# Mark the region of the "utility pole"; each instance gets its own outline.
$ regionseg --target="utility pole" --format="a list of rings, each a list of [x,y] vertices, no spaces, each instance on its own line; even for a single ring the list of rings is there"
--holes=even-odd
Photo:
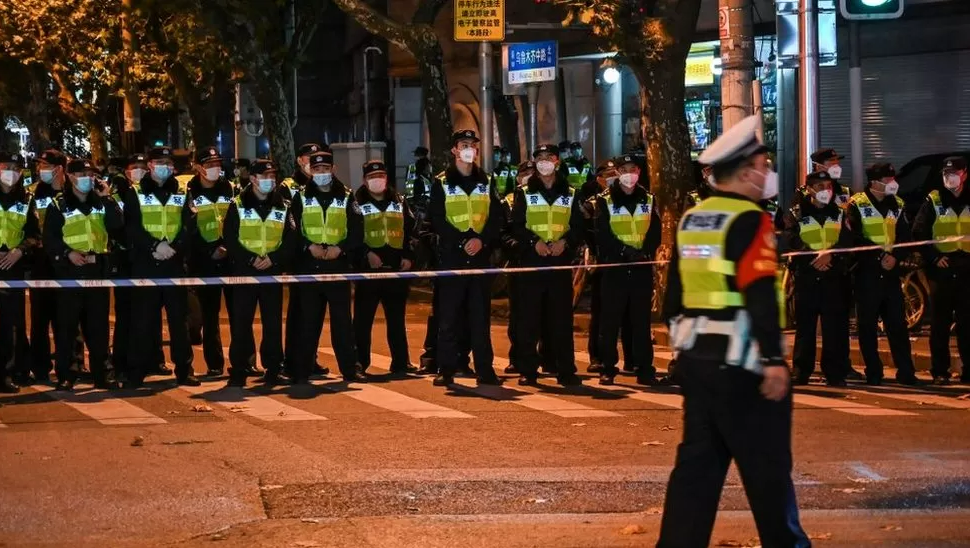
[[[753,114],[752,97],[752,82],[754,78],[754,43],[751,0],[719,0],[719,27],[720,51],[722,64],[721,89],[722,129],[725,131],[746,117]]]
[[[803,181],[812,170],[810,155],[818,148],[819,138],[818,64],[819,60],[818,33],[818,0],[800,0],[799,11],[800,18],[799,51],[799,81],[800,129],[799,181]]]
[[[492,61],[492,47],[489,41],[481,41],[479,47],[479,58],[480,90],[479,94],[481,126],[480,161],[481,168],[488,174],[492,174],[493,124],[493,113],[491,91]]]
[[[132,75],[132,68],[126,64],[124,79],[123,126],[121,145],[123,155],[127,156],[139,152],[143,147],[141,140],[141,130],[142,132],[138,87]],[[138,46],[131,30],[130,15],[132,11],[132,0],[122,0],[123,11],[121,16],[122,44],[128,63],[132,60]]]

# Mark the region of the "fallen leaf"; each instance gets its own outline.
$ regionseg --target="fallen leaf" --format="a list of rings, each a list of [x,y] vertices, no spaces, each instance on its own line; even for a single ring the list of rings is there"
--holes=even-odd
[[[660,428],[661,431],[671,431],[675,430],[675,427],[667,425],[665,425]]]
[[[528,503],[539,504],[543,504],[549,502],[549,499],[539,498],[532,498],[527,500]]]
[[[224,533],[215,533],[217,534],[210,535],[209,539],[215,541],[220,541],[225,540],[229,537]]]
[[[141,436],[137,436],[131,441],[130,445],[133,447],[140,447],[144,445],[144,438]]]
[[[662,514],[662,507],[650,507],[644,511],[645,514],[652,515],[658,515]]]
[[[259,489],[266,491],[271,490],[280,489],[284,487],[283,485],[263,485],[259,487],[261,488]]]
[[[636,535],[643,534],[647,533],[647,529],[639,524],[632,524],[623,528],[620,532],[620,534],[625,535]]]
[[[830,540],[832,537],[832,533],[817,533],[815,534],[809,534],[809,540]]]
[[[581,427],[586,426],[586,423],[572,423],[571,426],[577,427]]]
[[[281,417],[286,415],[285,411],[280,411],[277,415]]]
[[[248,409],[247,407],[238,405],[234,405],[234,406],[229,407],[229,411],[233,413],[237,413],[247,411]]]
[[[213,408],[205,404],[198,404],[192,407],[192,411],[199,413],[206,413],[213,412]]]
[[[884,525],[879,529],[886,531],[900,531],[904,528],[903,527],[898,525]]]
[[[854,494],[861,493],[865,491],[865,488],[843,488],[839,489],[833,489],[833,491],[838,492],[840,492],[848,494]]]
[[[306,523],[312,523],[317,524],[321,523],[321,519],[311,518],[303,518],[302,517],[301,522]]]
[[[641,442],[640,446],[662,446],[666,444],[663,442],[658,441],[654,440],[655,441],[649,441]]]

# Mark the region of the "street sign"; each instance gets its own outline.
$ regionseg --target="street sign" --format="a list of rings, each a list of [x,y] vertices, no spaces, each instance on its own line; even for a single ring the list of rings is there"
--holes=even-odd
[[[541,42],[515,43],[508,44],[507,50],[508,78],[508,84],[513,85],[551,81],[556,79],[558,59],[557,41],[543,41]]]
[[[454,40],[475,42],[488,41],[501,41],[505,39],[505,0],[455,0],[454,33]]]

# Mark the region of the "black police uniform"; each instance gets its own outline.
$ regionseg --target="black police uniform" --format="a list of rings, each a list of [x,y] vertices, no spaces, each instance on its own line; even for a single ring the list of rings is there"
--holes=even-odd
[[[572,273],[569,269],[519,274],[514,297],[518,302],[516,365],[525,383],[534,383],[537,377],[540,358],[537,346],[541,338],[546,344],[542,345],[554,363],[543,364],[554,370],[563,384],[577,384],[573,339]],[[583,218],[579,203],[567,182],[561,175],[554,174],[555,179],[551,188],[547,188],[538,174],[533,174],[525,186],[515,190],[512,211],[512,231],[519,245],[520,266],[538,268],[570,265],[583,236]],[[535,248],[544,237],[534,232],[527,215],[530,206],[540,203],[540,198],[548,205],[567,205],[570,211],[568,222],[559,238],[567,245],[560,256],[539,256]],[[549,245],[555,242],[544,242]]]
[[[285,340],[284,344],[285,360],[285,367],[288,375],[292,376],[296,374],[300,353],[300,343],[299,338],[301,330],[300,320],[302,316],[301,307],[301,297],[300,293],[303,284],[289,284],[288,289],[288,298],[285,321]],[[290,187],[280,184],[280,192],[283,197],[291,201],[291,206],[295,201],[295,194],[306,189],[309,178],[298,166],[290,178],[292,182]],[[316,363],[316,356],[313,361]],[[301,147],[301,152],[305,149]]]
[[[56,369],[59,389],[71,389],[80,374],[75,358],[75,334],[79,324],[90,356],[90,366],[96,388],[115,388],[109,356],[109,329],[110,293],[107,288],[84,288],[80,289],[61,289],[58,294],[56,342]],[[120,207],[109,197],[101,197],[93,191],[88,192],[84,200],[78,198],[68,182],[68,188],[56,199],[57,206],[48,210],[45,221],[44,236],[44,247],[51,260],[57,279],[83,279],[98,280],[107,278],[109,274],[109,254],[91,250],[79,251],[91,261],[81,266],[74,265],[69,258],[72,249],[65,241],[63,230],[67,217],[77,215],[91,216],[93,210],[103,210],[103,223],[106,230],[120,230],[124,223]]]
[[[406,326],[406,305],[409,292],[409,279],[377,279],[357,281],[354,294],[353,321],[358,362],[365,372],[371,363],[371,345],[375,314],[379,305],[383,307],[386,326],[387,341],[391,356],[390,370],[394,373],[404,373],[411,372]],[[365,241],[358,254],[359,268],[363,271],[390,272],[402,271],[402,260],[414,261],[411,243],[414,219],[404,199],[389,185],[380,199],[370,194],[364,184],[356,193],[357,204],[365,216],[372,208],[384,213],[391,207],[400,209],[403,217],[403,237],[401,249],[386,245],[371,248]],[[368,253],[375,253],[381,259],[381,266],[376,269],[371,267],[367,258]],[[368,169],[365,164],[365,176]]]
[[[56,316],[57,294],[55,289],[32,288],[29,293],[30,309],[30,343],[31,369],[37,381],[46,381],[53,368],[51,345],[51,332],[56,329]],[[54,199],[61,193],[51,185],[41,180],[38,172],[37,182],[32,189],[33,205],[41,218],[40,227],[42,232],[49,207],[55,206]],[[29,267],[31,279],[51,279],[54,274],[48,254],[42,249],[41,245],[33,250]],[[66,167],[66,158],[58,151],[45,151],[40,158],[51,164]]]
[[[900,282],[900,262],[909,255],[908,248],[895,248],[889,251],[864,251],[853,254],[856,260],[854,289],[856,300],[858,341],[864,361],[867,382],[879,385],[883,376],[883,364],[878,352],[877,331],[878,318],[882,318],[894,364],[897,369],[896,380],[905,384],[917,384],[904,311],[905,305]],[[851,233],[849,243],[852,247],[867,246],[875,243],[864,234],[862,223],[864,217],[871,220],[876,215],[884,219],[888,213],[896,217],[895,238],[896,243],[910,241],[910,226],[903,209],[894,196],[886,196],[878,201],[867,186],[864,194],[870,204],[864,206],[850,205],[847,214],[847,228]],[[870,181],[892,173],[891,166],[881,168],[878,164],[867,171]],[[887,254],[893,255],[898,263],[888,271],[881,266],[880,261]],[[852,198],[852,203],[856,202],[859,195]]]
[[[223,232],[223,236],[230,258],[232,273],[237,276],[271,276],[281,274],[289,268],[298,240],[295,221],[290,204],[276,187],[264,200],[258,199],[251,185],[243,190],[227,211]],[[265,374],[263,379],[268,386],[279,383],[284,356],[283,341],[283,285],[276,283],[260,283],[249,285],[238,285],[233,288],[230,325],[231,337],[229,352],[229,382],[231,386],[243,386],[252,366],[252,359],[256,352],[253,324],[257,306],[260,312],[261,336],[259,355]],[[283,228],[280,246],[266,255],[273,263],[268,269],[260,270],[255,268],[252,263],[259,258],[253,251],[244,247],[240,239],[240,210],[254,213],[264,222],[270,214],[282,216]],[[257,160],[254,171],[261,169]]]
[[[796,383],[806,384],[815,368],[817,323],[820,317],[822,328],[822,351],[820,364],[827,383],[831,385],[843,385],[848,367],[849,307],[844,295],[848,254],[833,253],[829,270],[821,271],[811,264],[819,255],[797,255],[790,258],[788,266],[794,277],[796,330],[792,364]],[[785,212],[783,237],[785,249],[793,251],[827,250],[844,247],[849,232],[840,230],[837,242],[825,242],[829,247],[821,247],[813,240],[814,249],[801,238],[801,228],[812,226],[814,232],[824,231],[826,224],[840,227],[843,223],[843,210],[832,201],[825,205],[816,205],[806,193],[794,207]],[[830,180],[829,176],[823,172],[809,175],[819,180]]]
[[[196,227],[196,216],[190,200],[180,193],[178,182],[173,175],[159,184],[148,174],[125,194],[125,224],[131,248],[132,275],[136,278],[185,277],[185,253]],[[175,366],[175,374],[180,383],[196,384],[192,369],[193,355],[188,338],[188,295],[185,287],[165,286],[161,287],[143,287],[135,289],[132,296],[132,336],[129,342],[129,372],[125,385],[134,388],[141,386],[145,375],[150,371],[159,351],[153,346],[159,339],[160,324],[158,320],[159,310],[164,306],[168,324],[171,359]],[[154,258],[153,253],[162,241],[148,232],[144,225],[139,197],[147,202],[181,204],[181,228],[169,244],[176,253],[170,259],[161,261]],[[153,153],[151,157],[162,157],[165,153]]]

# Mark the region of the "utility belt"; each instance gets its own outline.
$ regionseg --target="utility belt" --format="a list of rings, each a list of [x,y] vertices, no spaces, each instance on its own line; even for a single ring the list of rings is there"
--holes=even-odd
[[[745,309],[736,309],[733,319],[715,320],[706,315],[683,315],[671,320],[669,331],[674,358],[718,362],[728,366],[737,367],[761,375],[763,371],[760,351],[757,343],[750,335],[750,317]]]

